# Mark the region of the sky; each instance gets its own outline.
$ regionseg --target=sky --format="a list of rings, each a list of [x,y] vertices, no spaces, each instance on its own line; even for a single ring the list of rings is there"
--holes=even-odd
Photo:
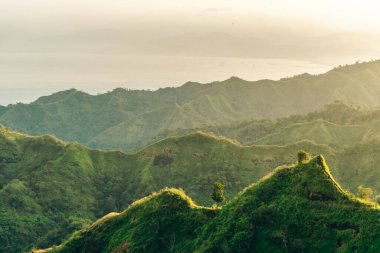
[[[0,0],[0,105],[19,102],[31,102],[40,96],[61,90],[73,88],[95,94],[121,87],[135,89],[155,89],[168,86],[179,86],[188,81],[207,82],[226,79],[234,75],[247,80],[276,79],[306,72],[313,74],[325,72],[337,65],[380,58],[380,2],[365,0],[356,1],[270,0],[263,1],[249,0],[116,0]]]

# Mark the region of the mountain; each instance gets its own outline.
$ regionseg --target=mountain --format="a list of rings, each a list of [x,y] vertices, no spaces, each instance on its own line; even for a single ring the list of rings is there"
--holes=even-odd
[[[122,213],[111,213],[87,227],[75,233],[60,246],[34,252],[66,253],[77,252],[364,252],[380,252],[380,206],[373,203],[363,201],[344,191],[332,176],[322,156],[317,156],[307,163],[277,168],[273,173],[247,188],[221,208],[212,209],[198,206],[182,191],[173,189],[166,189],[135,202]]]
[[[66,141],[78,141],[83,144],[93,147],[116,149],[132,149],[143,146],[153,140],[163,132],[179,129],[200,128],[207,125],[217,125],[229,123],[239,120],[254,119],[272,119],[295,114],[305,114],[321,108],[326,104],[338,100],[345,102],[356,103],[370,107],[380,106],[380,61],[375,61],[336,68],[324,74],[314,76],[305,74],[276,81],[268,80],[263,80],[252,82],[233,77],[224,81],[205,84],[189,82],[178,88],[166,88],[152,91],[116,89],[108,93],[94,96],[75,90],[62,91],[50,96],[42,97],[30,104],[19,104],[6,106],[5,112],[0,113],[0,123],[13,129],[36,135],[51,133]]]
[[[214,182],[221,181],[226,187],[226,195],[229,200],[242,189],[271,171],[273,167],[294,163],[294,153],[301,149],[307,150],[313,154],[323,153],[331,160],[334,168],[332,172],[342,183],[345,188],[355,190],[360,185],[372,187],[377,195],[380,190],[380,173],[377,166],[380,162],[379,156],[380,142],[375,140],[339,152],[327,146],[305,141],[283,146],[267,145],[243,146],[235,141],[208,133],[198,132],[178,137],[169,138],[153,144],[133,154],[116,151],[101,151],[87,148],[77,143],[65,142],[49,135],[36,137],[14,132],[5,128],[0,129],[0,252],[18,252],[26,250],[33,246],[42,247],[59,243],[65,236],[109,212],[123,210],[134,200],[165,187],[183,188],[198,203],[205,205],[212,205],[210,194]]]
[[[35,137],[13,132],[4,128],[0,129],[0,252],[22,252],[33,246],[43,247],[60,242],[65,236],[109,212],[121,210],[134,200],[164,187],[182,187],[200,203],[211,204],[209,195],[214,181],[223,181],[226,185],[226,194],[230,198],[252,181],[258,179],[265,174],[274,166],[285,161],[292,162],[293,158],[288,155],[289,150],[297,149],[309,145],[311,150],[320,151],[324,148],[310,144],[299,144],[289,148],[264,148],[259,147],[245,148],[237,145],[231,141],[202,133],[197,133],[177,138],[170,138],[150,146],[135,154],[128,154],[116,151],[108,152],[89,149],[77,143],[64,142],[52,136]]]
[[[4,112],[8,109],[4,106],[1,106],[0,104],[0,116],[4,113],[6,113]]]
[[[186,129],[180,129],[163,132],[155,138],[160,139],[168,136],[184,134],[199,130],[210,131],[222,136],[237,140],[244,145],[287,145],[302,141],[311,141],[320,144],[327,145],[337,150],[347,147],[370,141],[370,140],[379,138],[380,128],[378,123],[380,122],[380,110],[377,108],[366,108],[356,105],[350,104],[346,104],[340,101],[334,101],[333,103],[325,105],[322,109],[303,115],[296,115],[275,119],[250,120],[236,121],[231,123],[214,126],[204,126],[200,128]]]

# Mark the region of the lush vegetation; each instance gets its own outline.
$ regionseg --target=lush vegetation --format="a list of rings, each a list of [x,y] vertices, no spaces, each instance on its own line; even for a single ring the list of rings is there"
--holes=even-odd
[[[326,105],[321,109],[304,115],[294,115],[282,118],[276,119],[250,120],[238,121],[227,124],[215,126],[205,126],[201,128],[187,129],[188,130],[179,129],[162,133],[157,138],[164,138],[167,136],[189,133],[201,129],[234,139],[245,145],[251,145],[255,144],[266,145],[286,145],[300,141],[307,140],[320,144],[324,144],[336,149],[344,148],[367,142],[374,139],[379,139],[380,135],[380,128],[378,123],[380,120],[380,110],[364,108],[357,105],[347,104],[340,101],[336,101]]]
[[[304,115],[298,115],[272,120],[250,120],[232,123],[225,125],[206,127],[204,129],[214,132],[219,135],[238,140],[243,145],[265,145],[269,148],[273,148],[278,145],[288,147],[298,143],[310,142],[316,145],[322,145],[326,149],[322,152],[331,161],[334,168],[336,168],[335,175],[345,187],[355,191],[363,177],[368,178],[363,183],[367,186],[373,187],[379,191],[380,187],[378,179],[380,175],[379,170],[380,159],[378,158],[380,134],[380,109],[367,109],[353,105],[348,105],[337,101],[327,105],[321,110]],[[164,133],[161,137],[168,135],[178,135],[197,130],[197,129],[172,131]],[[307,151],[315,152],[312,149]],[[298,150],[292,150],[293,153]]]
[[[143,146],[166,132],[181,129],[206,128],[204,126],[226,124],[237,120],[271,118],[277,118],[290,115],[307,113],[319,109],[326,104],[338,99],[347,102],[353,102],[366,106],[374,107],[380,105],[380,90],[378,86],[380,79],[380,60],[368,63],[363,63],[332,70],[322,75],[314,76],[306,74],[276,81],[264,80],[253,82],[244,81],[238,78],[231,78],[225,81],[206,84],[193,83],[189,82],[178,88],[167,88],[154,91],[141,91],[117,89],[105,94],[94,96],[75,90],[59,92],[50,96],[43,97],[30,104],[21,104],[11,105],[5,108],[0,108],[0,123],[16,130],[36,135],[51,133],[67,141],[76,141],[93,147],[117,149],[130,149]],[[327,135],[331,130],[335,135],[340,133],[336,126],[321,122],[313,122],[300,129],[304,131],[316,124],[320,127],[327,128]],[[272,143],[280,141],[277,137],[266,141]],[[257,129],[264,129],[260,125]]]
[[[380,147],[379,143],[375,142],[336,152],[327,146],[314,144],[310,142],[302,142],[287,146],[242,146],[228,139],[200,132],[180,137],[170,138],[147,147],[134,154],[127,154],[119,151],[105,152],[86,148],[77,143],[68,143],[51,136],[33,137],[0,128],[0,252],[19,252],[32,247],[45,247],[59,242],[73,231],[110,212],[123,210],[134,200],[142,197],[153,191],[168,187],[182,188],[200,204],[210,206],[214,203],[210,195],[213,189],[213,183],[219,181],[224,185],[226,198],[230,199],[242,189],[271,171],[274,167],[284,164],[293,164],[296,160],[294,154],[302,148],[314,154],[323,153],[332,160],[334,167],[333,174],[342,181],[343,185],[355,192],[359,185],[373,188],[375,197],[380,191],[378,179],[380,177],[378,168]]]
[[[300,165],[306,162],[310,159],[309,154],[303,150],[302,150],[298,152],[298,164]]]
[[[30,104],[18,104],[0,108],[0,123],[30,133],[52,133],[67,140],[74,140],[94,146],[110,148],[134,148],[134,152],[104,151],[90,149],[76,142],[67,142],[50,135],[35,137],[15,132],[0,126],[0,252],[22,252],[33,247],[42,248],[59,243],[74,231],[86,226],[107,213],[121,211],[137,199],[166,187],[181,188],[199,204],[209,206],[225,198],[229,201],[240,191],[278,166],[294,164],[298,159],[293,155],[301,149],[314,154],[323,154],[331,162],[333,174],[345,188],[368,200],[380,199],[380,109],[350,105],[337,101],[322,107],[324,103],[333,101],[338,98],[344,101],[348,99],[370,106],[378,105],[376,85],[380,78],[379,61],[336,69],[319,76],[304,75],[278,81],[261,81],[252,83],[236,78],[209,84],[188,83],[178,88],[168,88],[155,91],[134,91],[119,89],[95,97],[75,90],[64,91],[42,98]],[[196,211],[194,224],[184,218],[189,224],[184,233],[195,229],[207,231],[207,227],[215,221],[214,216],[227,211],[229,204],[222,211],[197,207],[190,203],[189,215]],[[197,249],[205,251],[221,251],[215,246],[205,244],[213,235],[208,232],[191,235],[188,244],[182,245],[171,242],[174,251]],[[298,167],[307,166],[309,158],[307,152],[299,152]],[[309,241],[298,241],[300,249],[291,248],[289,239],[282,237],[289,249],[302,252]],[[172,190],[166,190],[156,196],[180,196],[187,199],[183,194]],[[300,95],[291,100],[295,88]],[[151,197],[152,204],[159,205],[155,197]],[[301,115],[285,116],[289,114],[311,112]],[[147,143],[154,143],[139,149],[135,148]],[[223,187],[214,187],[214,182],[219,182]],[[226,245],[223,250],[228,251],[232,246]],[[175,240],[166,236],[163,240]],[[311,198],[322,198],[316,194]],[[151,250],[161,247],[156,245]],[[278,232],[284,234],[289,230]]]
[[[183,187],[200,203],[211,204],[210,193],[212,189],[212,182],[221,181],[227,186],[226,193],[228,197],[232,197],[252,180],[256,180],[269,171],[276,161],[272,160],[265,162],[258,159],[253,163],[249,153],[242,152],[244,149],[228,141],[204,134],[198,133],[180,138],[172,138],[155,144],[135,154],[127,154],[120,152],[104,152],[88,149],[76,143],[65,143],[51,136],[33,137],[13,132],[4,128],[0,129],[0,252],[20,252],[33,246],[42,247],[57,243],[73,231],[109,212],[122,210],[135,199],[166,186]],[[260,159],[259,152],[269,153],[264,149],[256,153]],[[284,155],[285,150],[279,153],[280,157]]]
[[[220,182],[215,182],[214,185],[214,187],[211,195],[212,199],[217,203],[215,204],[220,204],[224,201],[225,201],[224,189],[224,185]]]
[[[333,178],[322,156],[318,156],[306,163],[276,169],[275,172],[247,188],[222,208],[210,209],[197,206],[181,191],[173,189],[166,189],[134,203],[121,213],[114,213],[104,217],[90,226],[75,233],[61,245],[37,252],[75,253],[80,252],[274,252],[361,252],[374,253],[380,251],[380,207],[376,204],[355,198],[352,194],[345,192]]]

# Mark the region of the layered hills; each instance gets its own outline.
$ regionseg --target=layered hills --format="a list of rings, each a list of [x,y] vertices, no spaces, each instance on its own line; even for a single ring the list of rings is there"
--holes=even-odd
[[[121,89],[95,96],[75,90],[62,91],[39,99],[32,103],[0,106],[0,135],[0,252],[23,252],[34,248],[44,248],[65,242],[53,251],[64,252],[91,252],[97,246],[105,252],[139,252],[143,251],[190,252],[240,252],[254,251],[261,252],[374,252],[378,249],[378,208],[357,199],[341,189],[355,191],[359,185],[372,187],[376,196],[380,191],[380,123],[380,61],[336,68],[322,75],[313,76],[306,74],[276,81],[266,80],[250,82],[234,77],[224,81],[207,84],[187,83],[180,87],[160,89],[156,91],[138,91]],[[223,209],[197,206],[190,198],[202,206],[211,206],[210,192],[215,181],[223,182],[229,202]],[[306,164],[294,166],[295,154],[301,148],[313,154],[323,154],[333,167],[331,173],[320,156]],[[280,165],[286,165],[269,177],[249,186]],[[129,151],[99,151],[93,147],[112,149],[129,149]],[[159,192],[131,205],[133,201],[155,191]],[[110,214],[92,225],[87,226],[108,213]],[[333,180],[331,174],[338,180],[342,187]],[[80,230],[69,238],[72,231]],[[377,243],[367,243],[367,238]]]
[[[108,93],[94,96],[77,90],[67,90],[49,96],[43,97],[29,104],[18,104],[0,108],[0,123],[13,129],[36,135],[51,133],[66,141],[75,141],[94,147],[116,149],[133,149],[151,142],[164,132],[180,129],[199,128],[210,125],[217,125],[230,123],[238,120],[255,119],[271,119],[297,114],[305,114],[319,109],[326,104],[338,100],[348,103],[356,103],[370,107],[380,106],[380,61],[373,61],[334,69],[324,74],[314,76],[305,74],[276,81],[264,80],[252,82],[233,77],[224,81],[205,84],[189,82],[178,88],[167,88],[151,91],[116,89]]]
[[[270,172],[273,168],[283,164],[293,164],[295,159],[294,154],[301,149],[305,149],[314,154],[323,153],[332,161],[334,175],[341,180],[345,188],[354,190],[361,184],[372,187],[376,192],[380,192],[378,163],[380,164],[379,152],[380,146],[377,140],[338,152],[325,145],[318,145],[312,142],[305,141],[285,146],[265,145],[243,146],[232,140],[201,132],[166,139],[151,145],[138,152],[131,154],[118,151],[101,151],[87,148],[75,142],[65,142],[49,135],[37,137],[17,133],[5,128],[0,128],[0,213],[0,252],[21,252],[32,247],[45,247],[58,243],[73,231],[82,227],[110,212],[122,210],[135,200],[160,189],[167,187],[183,188],[197,203],[204,205],[212,205],[210,194],[214,182],[221,181],[226,187],[227,198],[231,199],[242,189]]]
[[[226,125],[208,128],[208,130],[213,131],[221,135],[225,135],[235,139],[247,145],[253,144],[280,145],[284,145],[303,140],[309,140],[319,144],[325,144],[337,149],[362,143],[379,138],[379,133],[380,111],[378,108],[370,109],[355,105],[342,103],[341,101],[336,101],[326,105],[320,110],[303,115],[294,115],[287,117],[271,120],[253,120],[240,122],[236,122]]]
[[[380,116],[380,110],[377,108],[368,108],[353,104],[348,104],[341,101],[335,101],[324,106],[319,110],[307,114],[299,115],[293,115],[276,119],[247,120],[239,121],[235,121],[231,123],[211,126],[203,126],[198,128],[180,129],[162,132],[156,139],[162,139],[168,136],[181,135],[200,130],[212,132],[238,141],[244,145],[286,145],[301,141],[308,140],[320,144],[324,144],[336,149],[338,149],[369,141],[373,139],[378,139]]]
[[[309,162],[291,166],[280,167],[271,174],[247,188],[221,208],[210,209],[198,206],[182,191],[174,189],[166,189],[135,202],[121,213],[111,213],[87,227],[75,233],[61,245],[37,252],[58,252],[62,253],[87,252],[281,252],[361,252],[374,253],[380,251],[380,206],[358,199],[342,189],[332,176],[322,156],[317,156]]]

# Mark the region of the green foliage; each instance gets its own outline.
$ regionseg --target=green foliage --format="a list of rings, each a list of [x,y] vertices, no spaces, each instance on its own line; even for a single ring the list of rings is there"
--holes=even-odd
[[[335,167],[333,173],[341,178],[345,186],[354,189],[361,184],[369,185],[378,191],[379,187],[376,175],[379,171],[367,160],[376,161],[379,146],[377,142],[340,153],[333,152],[328,147],[306,142],[302,142],[288,146],[259,146],[245,147],[236,144],[227,139],[200,132],[176,138],[170,138],[150,146],[134,154],[127,154],[120,152],[104,152],[88,149],[76,143],[66,143],[50,136],[32,137],[0,128],[0,153],[5,159],[0,164],[0,196],[4,215],[0,217],[0,223],[3,229],[0,251],[17,252],[24,248],[43,247],[58,243],[74,230],[110,212],[122,210],[135,199],[140,198],[152,191],[156,191],[166,186],[181,187],[200,204],[212,205],[210,194],[213,182],[220,181],[225,184],[225,196],[231,198],[251,182],[259,179],[280,164],[292,164],[294,160],[293,154],[299,149],[306,149],[314,153],[323,153],[332,160]],[[167,154],[174,160],[169,164],[157,167],[153,165],[154,158],[159,154]],[[324,199],[325,195],[319,193],[309,192],[310,198],[317,199]],[[10,219],[14,213],[18,219]],[[357,175],[357,168],[361,169]]]
[[[323,157],[319,156],[300,166],[280,167],[268,176],[247,188],[221,209],[209,209],[196,206],[182,191],[167,189],[151,195],[133,204],[122,213],[106,216],[92,225],[73,234],[70,239],[58,247],[39,252],[62,253],[87,252],[225,252],[356,252],[376,253],[380,251],[380,222],[380,207],[374,203],[365,203],[343,190],[332,177]],[[320,199],[310,198],[310,193],[324,197]]]
[[[153,161],[153,165],[158,166],[165,166],[171,164],[173,162],[173,158],[171,157],[167,154],[159,154],[155,156]]]
[[[358,196],[359,197],[366,200],[372,199],[371,198],[373,194],[373,190],[371,188],[362,186],[361,184],[360,186],[358,186],[357,194]]]
[[[278,165],[292,164],[296,150],[304,149],[313,154],[322,153],[333,163],[333,173],[345,188],[355,189],[362,184],[372,187],[376,193],[380,191],[380,173],[378,169],[380,146],[380,109],[368,110],[335,102],[316,112],[277,119],[270,119],[292,114],[301,114],[315,110],[338,97],[344,101],[353,100],[368,106],[378,106],[379,61],[340,68],[318,76],[303,75],[279,81],[261,81],[252,83],[236,78],[204,85],[190,82],[179,88],[160,89],[154,92],[117,89],[106,94],[94,96],[74,90],[65,91],[41,98],[30,104],[18,104],[0,108],[0,123],[33,134],[52,133],[67,140],[76,140],[94,147],[117,148],[135,148],[164,137],[192,132],[184,136],[166,139],[131,154],[90,150],[77,143],[66,143],[51,136],[31,137],[0,127],[0,252],[21,252],[31,248],[57,244],[69,234],[109,212],[122,210],[135,199],[166,186],[181,187],[199,203],[209,205],[212,182],[221,181],[226,185],[226,196],[230,198],[253,181],[257,180]],[[184,231],[184,235],[191,229],[207,230],[219,227],[217,234],[207,233],[195,239],[204,251],[250,251],[254,248],[278,251],[285,249],[296,252],[306,251],[323,252],[334,244],[328,237],[335,238],[341,252],[353,251],[374,252],[378,248],[365,248],[362,237],[371,231],[377,231],[375,215],[371,210],[366,214],[375,226],[355,232],[363,226],[364,206],[357,209],[334,193],[326,182],[335,183],[330,181],[310,181],[306,175],[301,184],[283,177],[284,182],[274,184],[282,186],[291,181],[296,191],[274,199],[282,190],[256,188],[253,200],[255,204],[250,210],[253,215],[239,215],[248,203],[243,202],[234,209],[228,207],[217,215],[223,224],[232,224],[227,228],[214,221],[201,228],[188,226]],[[170,247],[166,243],[154,241],[157,224],[153,222],[149,232],[143,229],[153,221],[149,216],[133,238],[133,250],[169,248],[173,251],[193,250],[192,237],[186,245],[176,245],[177,238],[163,236],[161,241],[170,241]],[[314,243],[293,230],[298,226],[305,235],[316,237],[319,232],[327,239],[315,248],[308,247]],[[317,230],[311,233],[306,226],[312,227],[325,216],[333,221],[326,225],[333,230]],[[293,205],[314,212],[316,216],[305,216],[304,212],[293,210]],[[264,229],[273,216],[278,224],[271,230]],[[223,138],[209,133],[193,132],[199,128],[229,137]],[[215,213],[207,212],[199,217],[214,218]],[[127,250],[129,243],[119,245],[119,251]],[[281,94],[294,94],[297,89],[297,100]],[[346,217],[357,217],[359,225]],[[153,202],[160,216],[159,202]],[[290,213],[294,216],[288,221],[283,221]],[[263,120],[248,120],[252,118],[269,117]],[[339,219],[338,210],[346,216]],[[275,110],[268,110],[268,101]],[[229,215],[235,216],[233,222],[228,219]],[[314,168],[310,163],[303,167]],[[163,212],[163,224],[167,224]],[[148,241],[140,242],[138,237]],[[332,211],[327,216],[325,210]],[[256,241],[256,236],[264,239]],[[230,139],[236,139],[244,145]],[[244,144],[256,144],[249,147]]]
[[[219,204],[223,202],[225,200],[224,189],[224,185],[220,182],[216,182],[215,181],[213,190],[211,194],[211,198],[217,203]]]
[[[374,109],[369,110],[353,105],[349,105],[345,104],[340,101],[336,101],[326,105],[320,110],[304,115],[294,115],[287,117],[276,119],[251,120],[237,121],[225,124],[201,127],[202,129],[214,132],[219,135],[227,136],[236,140],[245,145],[259,144],[262,145],[287,145],[301,141],[308,140],[318,144],[324,144],[338,150],[372,140],[380,138],[380,129],[378,123],[380,119],[380,109]],[[194,128],[189,130],[180,130],[165,132],[160,135],[159,138],[172,135],[177,135],[185,132],[194,131]]]
[[[302,150],[300,151],[299,151],[297,155],[298,159],[298,164],[300,165],[306,162],[310,159],[310,155],[306,152]]]
[[[66,143],[50,136],[32,137],[0,128],[0,146],[4,159],[0,163],[0,201],[4,216],[0,216],[0,224],[2,224],[2,240],[0,244],[0,251],[17,252],[34,247],[46,247],[53,244],[57,244],[71,232],[108,213],[122,210],[136,199],[166,186],[182,187],[200,203],[210,205],[212,201],[209,195],[213,181],[224,181],[228,187],[227,196],[231,197],[248,184],[266,173],[275,162],[265,163],[258,166],[251,162],[251,153],[268,152],[254,149],[248,152],[225,139],[199,132],[183,137],[168,139],[150,146],[135,154],[126,154],[122,152],[105,152],[88,149],[76,143]],[[165,154],[173,158],[171,163],[164,166],[154,166],[154,158],[160,154]],[[239,167],[246,168],[243,173]]]
[[[380,171],[376,168],[380,161],[380,157],[377,155],[380,150],[380,128],[378,123],[380,119],[380,109],[375,109],[371,110],[352,105],[347,105],[336,100],[334,103],[326,105],[323,109],[306,115],[296,115],[274,120],[248,120],[225,125],[206,127],[205,128],[218,134],[235,138],[244,145],[265,145],[274,152],[278,146],[285,146],[289,153],[294,153],[298,151],[291,148],[294,145],[299,145],[304,149],[313,154],[322,153],[330,160],[334,168],[334,176],[337,177],[344,187],[356,192],[357,187],[361,184],[365,184],[374,189],[375,192],[380,192],[380,181],[376,179],[380,178]],[[314,149],[316,144],[322,149],[316,153]],[[179,134],[181,131],[165,133],[168,135],[175,134]],[[288,158],[283,160],[283,164],[289,162]]]
[[[74,234],[62,246],[49,250],[55,252],[143,252],[189,252],[196,235],[196,229],[201,226],[214,215],[215,211],[195,205],[190,198],[185,195],[183,191],[175,189],[164,189],[132,204],[122,213],[114,213],[106,216],[97,221],[92,225]]]
[[[0,142],[1,156],[6,157],[0,163],[0,201],[4,214],[0,218],[3,229],[0,251],[17,252],[33,247],[43,247],[58,243],[74,230],[110,212],[123,210],[134,200],[167,186],[182,188],[201,205],[210,205],[214,202],[210,198],[213,182],[220,181],[226,186],[225,196],[230,199],[245,187],[271,171],[273,167],[283,164],[293,164],[296,150],[304,149],[314,154],[323,152],[333,163],[335,169],[331,172],[340,179],[344,186],[353,190],[360,184],[371,186],[378,192],[380,188],[376,166],[380,145],[377,141],[350,148],[341,152],[335,152],[329,147],[308,142],[301,142],[287,146],[241,146],[228,139],[205,133],[199,132],[180,137],[169,138],[149,146],[134,154],[128,154],[121,152],[105,152],[88,149],[76,143],[66,143],[50,136],[32,137],[0,128]],[[154,166],[154,158],[160,154],[166,154],[173,159],[171,163],[164,166]],[[314,200],[328,199],[329,195],[313,191],[307,196]],[[263,208],[262,214],[264,218],[268,210]]]
[[[365,106],[375,107],[380,105],[378,98],[380,94],[377,84],[380,80],[380,61],[357,64],[333,70],[321,75],[302,75],[277,81],[265,80],[250,82],[237,78],[231,78],[224,81],[206,84],[192,83],[187,83],[180,87],[160,89],[156,91],[145,91],[127,90],[119,88],[105,94],[94,96],[75,90],[62,91],[39,99],[31,104],[23,104],[11,105],[5,108],[0,108],[0,124],[35,135],[51,133],[67,141],[76,141],[93,147],[117,149],[135,149],[153,141],[164,132],[191,129],[205,129],[206,125],[219,125],[252,118],[259,119],[263,118],[273,119],[289,115],[309,113],[322,107],[338,98],[345,102],[354,101]],[[276,124],[267,121],[264,127],[257,127],[258,135],[271,129],[276,128]],[[330,131],[339,136],[343,135],[334,127],[329,125],[326,134]],[[267,141],[280,141],[276,137]],[[305,125],[304,132],[308,129]]]

